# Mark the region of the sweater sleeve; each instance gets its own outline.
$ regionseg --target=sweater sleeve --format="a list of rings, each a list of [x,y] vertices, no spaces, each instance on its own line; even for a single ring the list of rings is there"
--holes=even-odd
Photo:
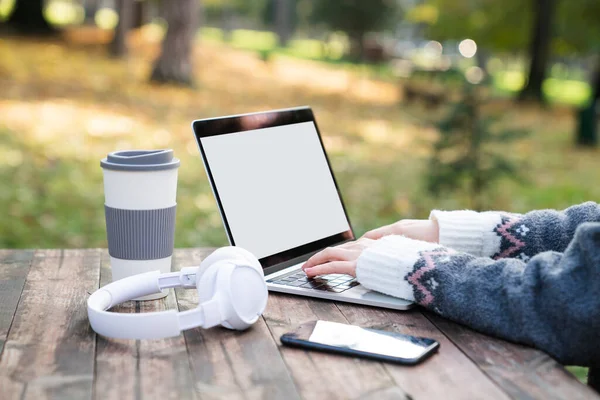
[[[563,211],[549,210],[543,210],[533,211],[523,215],[500,212],[450,211],[435,210],[431,212],[430,219],[437,220],[439,227],[439,243],[444,246],[480,257],[491,257],[495,259],[506,258],[519,258],[526,262],[536,254],[546,251],[554,251],[563,252],[573,238],[577,226],[585,222],[600,222],[600,205],[593,202],[589,202],[574,206]]]
[[[399,236],[386,236],[364,251],[358,259],[356,272],[358,281],[367,288],[413,301],[441,315],[487,334],[536,347],[550,354],[561,363],[600,367],[600,229],[599,223],[586,223],[579,227],[572,242],[563,254],[556,252],[540,253],[526,263],[518,259],[494,260],[456,251],[439,245],[435,248],[430,244]]]

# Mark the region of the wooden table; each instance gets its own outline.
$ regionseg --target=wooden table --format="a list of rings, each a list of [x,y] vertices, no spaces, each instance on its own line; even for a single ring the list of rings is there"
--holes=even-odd
[[[140,398],[181,399],[196,398],[253,399],[257,398],[290,399],[300,398],[315,399],[355,398],[376,399],[506,399],[510,398],[541,399],[600,399],[589,387],[580,383],[560,365],[542,352],[488,337],[419,309],[406,312],[398,312],[283,295],[271,294],[264,317],[247,332],[235,332],[221,328],[187,330],[184,335],[164,340],[109,340],[94,334],[88,323],[85,304],[89,293],[112,280],[107,250],[0,250],[0,399],[67,398],[124,399]],[[278,338],[302,323],[317,319],[335,321],[435,338],[441,343],[440,352],[418,366],[408,367],[282,347]],[[192,290],[176,290],[162,301],[129,303],[119,308],[121,312],[155,311],[170,308],[188,309],[196,306],[196,293]],[[174,269],[197,264],[211,249],[175,250]]]

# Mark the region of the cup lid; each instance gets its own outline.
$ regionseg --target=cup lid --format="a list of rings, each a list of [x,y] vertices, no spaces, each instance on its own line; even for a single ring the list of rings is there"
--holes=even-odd
[[[178,168],[180,164],[180,159],[174,158],[172,149],[161,149],[159,150],[128,150],[112,152],[108,154],[106,158],[102,159],[100,164],[102,168],[113,170],[130,171],[153,171],[173,169]]]

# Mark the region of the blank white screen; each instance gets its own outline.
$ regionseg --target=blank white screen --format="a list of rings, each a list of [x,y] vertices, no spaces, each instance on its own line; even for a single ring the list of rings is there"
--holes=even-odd
[[[268,256],[346,231],[350,228],[319,140],[315,125],[311,122],[301,123],[201,138],[202,146],[236,246],[244,247],[259,258]]]

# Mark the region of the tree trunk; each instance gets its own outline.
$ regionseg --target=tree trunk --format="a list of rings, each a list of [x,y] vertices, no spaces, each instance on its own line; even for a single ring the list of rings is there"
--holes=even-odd
[[[291,18],[290,0],[274,0],[275,14],[275,20],[276,32],[278,36],[278,45],[281,47],[285,47],[292,35]]]
[[[556,0],[534,0],[534,11],[535,19],[533,24],[532,37],[530,47],[530,65],[528,78],[524,87],[519,94],[519,101],[530,100],[540,102],[544,101],[542,86],[544,80],[545,80],[550,53],[550,46],[552,35],[552,24],[554,13],[556,6]]]
[[[221,8],[221,27],[223,34],[223,40],[226,42],[231,42],[232,32],[234,28],[233,23],[234,13],[232,8],[229,3],[225,3]]]
[[[168,25],[168,29],[162,44],[162,53],[156,62],[150,79],[151,81],[163,83],[174,83],[189,86],[193,86],[192,65],[192,53],[194,38],[198,27],[199,13],[199,4],[198,0],[170,0],[163,3],[165,6],[164,14]]]
[[[489,59],[489,55],[482,47],[478,46],[475,57],[476,57],[477,66],[483,71],[483,78],[480,83],[484,84],[489,82],[490,80],[489,72],[487,66]]]
[[[119,17],[118,24],[114,31],[114,36],[110,46],[110,53],[116,57],[124,57],[127,53],[127,35],[133,24],[134,0],[117,0],[117,10]]]
[[[83,0],[82,4],[84,9],[84,14],[85,16],[84,23],[90,25],[95,23],[95,15],[98,10],[98,0]]]
[[[350,43],[349,56],[352,61],[358,62],[363,61],[364,55],[364,44],[363,42],[364,36],[363,32],[348,32],[349,41]]]
[[[149,20],[148,15],[149,0],[136,0],[134,2],[132,15],[132,24],[131,28],[133,29],[142,27]]]
[[[598,142],[598,111],[600,96],[600,59],[592,83],[592,97],[588,106],[581,109],[578,113],[578,125],[576,139],[577,144],[583,146],[596,146]]]
[[[44,4],[44,0],[17,0],[12,14],[7,23],[16,29],[16,31],[21,34],[32,35],[43,35],[56,34],[58,31],[46,21],[43,14]]]

